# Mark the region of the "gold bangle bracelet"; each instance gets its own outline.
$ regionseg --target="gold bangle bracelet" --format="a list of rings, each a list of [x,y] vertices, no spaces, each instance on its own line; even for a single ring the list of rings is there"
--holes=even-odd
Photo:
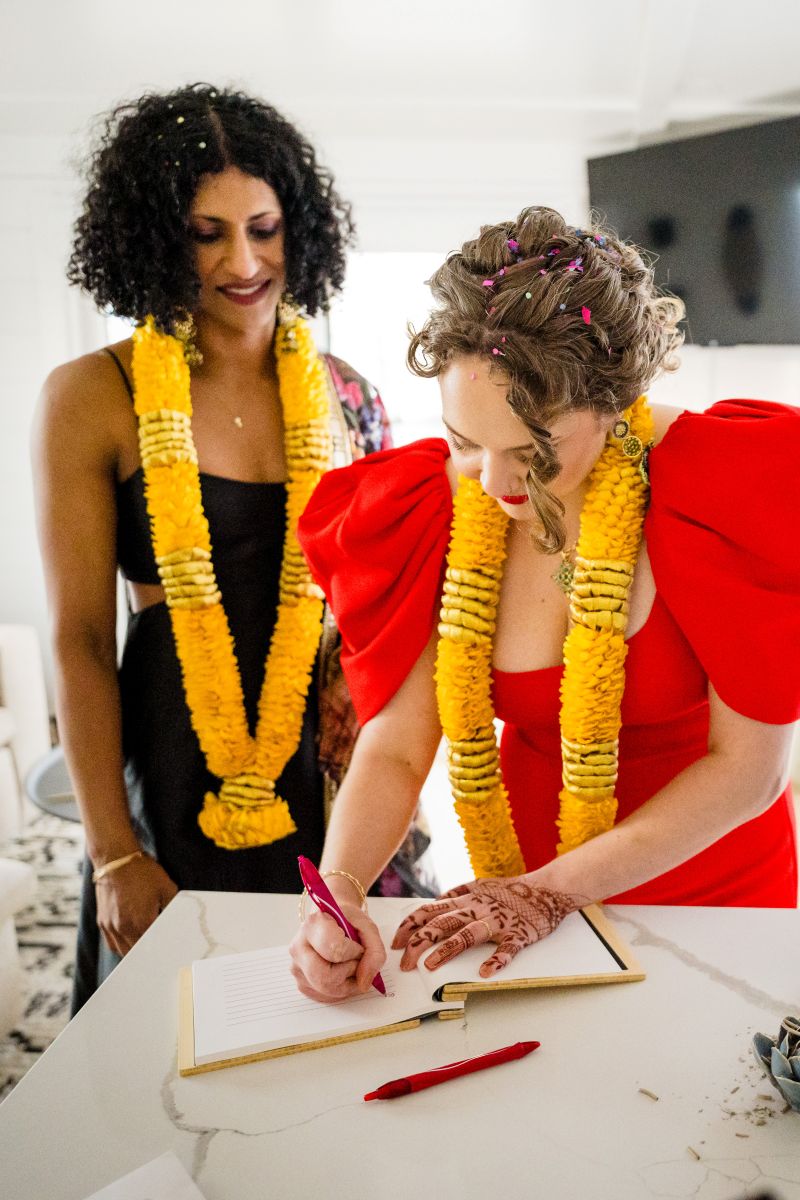
[[[92,876],[92,882],[96,883],[100,881],[108,875],[132,861],[139,858],[143,858],[145,854],[144,850],[139,849],[119,858],[111,861],[93,871]]]
[[[360,906],[363,912],[367,912],[367,902],[365,889],[358,879],[347,871],[338,869],[334,869],[322,873],[321,878],[323,879],[334,876],[339,876],[345,878],[352,884],[359,894],[360,900]],[[301,924],[305,917],[305,902],[307,895],[307,889],[304,889],[301,895],[298,908],[299,917]]]

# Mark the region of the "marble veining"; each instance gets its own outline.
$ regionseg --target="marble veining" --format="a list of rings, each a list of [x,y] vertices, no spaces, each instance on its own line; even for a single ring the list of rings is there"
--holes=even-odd
[[[748,1004],[777,1015],[780,1020],[789,1012],[797,1011],[800,1002],[797,997],[792,1000],[780,999],[756,987],[744,978],[736,977],[706,961],[667,938],[659,935],[642,922],[625,915],[621,921],[636,930],[636,937],[627,936],[631,945],[637,948],[645,946],[666,951],[692,970],[700,972],[710,981],[731,991]],[[625,910],[619,909],[620,914]]]
[[[212,954],[288,942],[297,926],[296,896],[181,893],[0,1109],[0,1147],[4,1192],[18,1200],[78,1200],[172,1148],[209,1200],[297,1200],[314,1194],[360,1200],[479,1198],[577,1200],[733,1200],[766,1188],[784,1200],[800,1200],[800,1115],[783,1111],[749,1053],[753,1029],[774,1027],[800,1001],[800,957],[776,952],[779,946],[800,944],[800,915],[797,911],[608,908],[648,974],[645,982],[605,987],[575,987],[472,998],[462,1021],[425,1022],[418,1030],[187,1078],[177,1075],[175,1003],[179,968]],[[522,1061],[386,1104],[364,1104],[359,1097],[380,1082],[529,1037],[542,1041],[539,1052]],[[404,902],[382,901],[388,921]]]

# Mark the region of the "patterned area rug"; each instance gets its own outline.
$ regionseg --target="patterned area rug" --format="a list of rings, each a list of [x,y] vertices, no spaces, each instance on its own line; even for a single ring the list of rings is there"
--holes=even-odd
[[[32,820],[23,834],[0,847],[2,856],[23,861],[33,866],[38,875],[38,887],[34,904],[17,914],[16,923],[20,955],[26,978],[25,1007],[17,1027],[0,1042],[0,1100],[8,1093],[65,1026],[69,1017],[83,847],[83,830],[81,825],[43,814]]]

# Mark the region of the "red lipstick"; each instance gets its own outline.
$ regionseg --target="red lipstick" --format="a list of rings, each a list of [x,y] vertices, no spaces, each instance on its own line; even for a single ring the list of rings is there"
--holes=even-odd
[[[259,303],[266,293],[270,285],[270,279],[256,285],[233,285],[221,286],[217,289],[230,301],[240,306],[249,306]]]
[[[505,503],[512,505],[520,505],[528,501],[529,498],[527,494],[519,496],[502,496],[501,500]]]

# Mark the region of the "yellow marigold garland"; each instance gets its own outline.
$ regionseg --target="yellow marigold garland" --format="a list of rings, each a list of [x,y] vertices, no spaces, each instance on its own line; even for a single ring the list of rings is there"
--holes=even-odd
[[[624,415],[629,426],[625,440],[609,439],[591,475],[582,514],[574,580],[570,595],[570,611],[574,624],[565,642],[561,716],[563,785],[560,795],[559,854],[612,827],[615,819],[618,739],[624,679],[628,598],[647,503],[648,487],[641,466],[642,450],[653,441],[652,419],[644,396]],[[500,769],[491,694],[492,654],[508,518],[476,481],[460,478],[456,495],[442,602],[436,672],[439,713],[447,743],[450,782],[475,877],[515,875],[525,870]]]
[[[318,481],[332,463],[327,378],[307,324],[298,317],[277,327],[275,351],[284,421],[287,468],[287,513],[277,618],[267,658],[255,737],[250,736],[233,642],[213,568],[208,524],[203,510],[197,461],[191,430],[190,376],[181,341],[157,331],[151,319],[133,333],[133,369],[140,447],[155,555],[169,610],[191,721],[210,771],[223,781],[219,796],[207,792],[198,821],[205,835],[223,848],[236,849],[272,843],[297,829],[285,801],[276,795],[275,782],[298,746],[309,686],[322,628],[323,594],[311,578],[296,538],[297,521]]]
[[[641,537],[649,490],[641,464],[641,451],[653,441],[653,419],[645,398],[641,396],[626,414],[630,433],[621,441],[609,439],[591,475],[582,513],[570,607],[573,625],[564,644],[564,671],[561,687],[561,728],[563,783],[558,822],[560,854],[613,827],[617,809],[618,736],[621,725],[620,711],[625,681],[624,665],[627,653],[628,598]]]
[[[454,502],[453,519],[442,602],[436,672],[439,713],[447,743],[449,776],[457,815],[462,826],[475,876],[510,876],[525,870],[513,825],[507,794],[501,777],[491,692],[492,649],[503,564],[506,554],[505,539],[508,517],[474,480],[461,478]]]

